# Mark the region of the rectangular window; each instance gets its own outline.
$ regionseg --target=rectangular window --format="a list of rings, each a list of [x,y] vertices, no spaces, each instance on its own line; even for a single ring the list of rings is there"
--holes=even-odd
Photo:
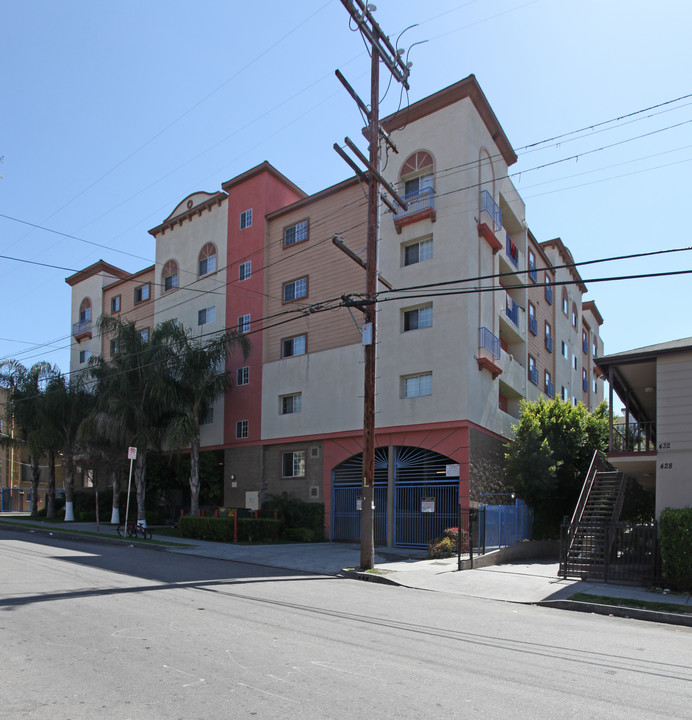
[[[247,438],[249,431],[249,421],[247,420],[236,421],[236,438],[239,439]]]
[[[217,262],[217,258],[216,254],[209,256],[204,258],[199,261],[199,275],[202,276],[216,271]]]
[[[199,417],[199,425],[205,425],[212,424],[213,422],[214,415],[213,411],[213,407],[208,407],[205,412],[200,412]]]
[[[573,363],[572,361],[573,367],[573,369],[576,370],[578,369],[578,360],[576,354],[572,356]]]
[[[596,338],[595,340],[594,338],[592,347],[593,351],[593,357],[596,358],[598,357],[598,346]]]
[[[283,302],[289,302],[293,300],[299,299],[307,296],[307,290],[308,278],[304,277],[297,280],[283,284]]]
[[[566,402],[569,398],[568,389],[564,386],[562,386],[562,392],[561,390],[562,400]]]
[[[249,367],[245,366],[237,369],[236,382],[237,386],[245,385],[249,384]]]
[[[307,240],[308,236],[308,221],[306,220],[284,229],[284,248],[301,242]]]
[[[305,451],[298,451],[294,452],[290,452],[282,453],[282,478],[305,477]]]
[[[279,412],[283,415],[300,413],[302,408],[302,399],[301,392],[289,395],[281,396],[279,399],[280,402],[279,407]]]
[[[251,276],[251,265],[252,265],[251,261],[247,261],[240,264],[239,269],[239,280],[242,281],[249,279]]]
[[[562,311],[565,316],[568,316],[568,300],[567,295],[565,290],[563,288],[562,305]]]
[[[109,351],[110,349],[110,355],[113,356],[118,353],[118,347],[117,343],[115,339],[111,339],[113,340],[110,340]]]
[[[403,314],[403,332],[424,328],[432,327],[433,323],[433,308],[431,304],[422,307],[404,311]]]
[[[561,341],[561,353],[562,355],[565,359],[569,359],[569,352],[568,347],[565,341]]]
[[[251,318],[250,314],[244,314],[246,315],[239,316],[237,320],[237,329],[238,333],[246,333],[250,331],[250,324]]]
[[[117,295],[111,299],[111,313],[113,314],[121,311],[121,296]]]
[[[588,354],[589,347],[588,338],[587,332],[583,330],[582,333],[582,347],[583,353]]]
[[[529,327],[530,331],[533,335],[537,335],[537,331],[538,327],[537,321],[535,313],[535,306],[530,301],[528,305],[529,309]]]
[[[553,342],[551,325],[547,322],[545,322],[545,346],[549,353],[553,353]]]
[[[432,237],[403,246],[403,266],[408,266],[432,259],[433,255],[433,242]]]
[[[240,228],[241,230],[251,226],[252,224],[252,209],[249,209],[240,213]]]
[[[283,358],[306,354],[306,334],[293,337],[282,340],[282,356]]]
[[[148,283],[139,287],[135,288],[134,293],[134,303],[137,304],[146,301],[150,299],[150,284]]]
[[[178,273],[173,274],[168,276],[164,278],[164,293],[178,287]]]
[[[545,371],[545,392],[550,398],[554,398],[555,393],[554,392],[554,387],[551,375],[549,371]]]
[[[79,354],[79,363],[82,364],[88,362],[89,359],[91,355],[91,351],[88,349],[84,349],[86,350],[81,350]]]
[[[537,275],[535,254],[530,249],[528,252],[528,261],[529,277],[533,282],[537,282]]]
[[[198,311],[198,326],[213,322],[215,319],[215,306],[211,306]]]
[[[528,358],[529,364],[528,375],[529,379],[534,385],[538,385],[539,380],[538,379],[538,371],[535,360],[530,354]]]
[[[404,184],[404,191],[405,195],[409,195],[413,193],[417,194],[419,193],[433,188],[433,177],[432,173],[427,173],[408,180]]]
[[[545,298],[549,305],[552,305],[553,301],[553,290],[552,286],[548,285],[550,279],[548,273],[545,273],[545,283],[546,281],[545,289]]]
[[[150,338],[150,332],[149,328],[144,328],[139,331],[139,334],[141,339],[144,344],[148,343]]]
[[[402,385],[401,390],[403,398],[408,398],[432,395],[432,373],[425,373],[406,377],[402,377],[401,381]]]
[[[588,392],[588,374],[585,368],[582,371],[582,384],[583,390],[584,392]]]

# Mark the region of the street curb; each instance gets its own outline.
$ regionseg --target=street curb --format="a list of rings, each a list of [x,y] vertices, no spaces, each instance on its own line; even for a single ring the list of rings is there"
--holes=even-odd
[[[623,618],[633,619],[681,626],[692,627],[692,615],[673,613],[620,606],[605,605],[580,601],[568,600],[547,600],[529,604],[552,608],[587,613],[591,613]]]
[[[405,587],[404,585],[386,576],[381,574],[358,570],[348,569],[342,569],[339,575],[341,577],[369,582],[382,584],[399,587]]]

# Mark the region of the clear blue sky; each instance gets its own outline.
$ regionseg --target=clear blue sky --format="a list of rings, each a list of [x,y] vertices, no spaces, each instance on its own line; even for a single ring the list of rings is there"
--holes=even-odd
[[[236,0],[158,1],[28,0],[3,4],[0,93],[0,214],[105,246],[99,247],[0,217],[0,255],[65,267],[67,271],[0,258],[0,358],[18,358],[27,365],[44,359],[69,369],[70,291],[63,278],[101,258],[129,272],[152,263],[155,243],[147,230],[161,222],[183,197],[196,190],[216,191],[224,181],[266,159],[310,194],[349,176],[348,169],[331,148],[346,135],[360,139],[361,117],[332,73],[338,67],[367,99],[369,60],[358,34],[349,31],[347,12],[339,0],[240,2]],[[524,146],[692,94],[692,4],[685,0],[583,0],[577,4],[548,0],[415,1],[378,0],[376,18],[393,38],[410,25],[400,42],[413,62],[409,100],[416,101],[474,72],[519,157],[514,182],[527,204],[527,222],[539,241],[561,236],[578,262],[620,254],[692,245],[684,223],[692,189],[692,97],[550,144],[535,152],[520,151]],[[605,320],[601,333],[608,353],[692,335],[689,306],[691,276],[595,284],[588,278],[692,268],[691,251],[658,258],[591,266],[581,272]],[[393,86],[382,104],[382,113],[394,112],[400,103],[399,88]],[[579,158],[534,169],[577,154]]]

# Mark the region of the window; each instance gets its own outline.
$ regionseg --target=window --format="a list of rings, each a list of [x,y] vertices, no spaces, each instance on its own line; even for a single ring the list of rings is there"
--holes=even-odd
[[[545,346],[549,353],[553,353],[553,346],[552,329],[550,324],[546,320],[545,325]]]
[[[209,407],[204,411],[200,411],[198,420],[200,425],[205,425],[212,424],[213,422],[214,415],[213,411],[213,407]]]
[[[535,314],[535,306],[530,301],[528,305],[529,311],[529,327],[530,331],[533,335],[537,335],[537,330],[538,326],[537,321]]]
[[[529,362],[528,377],[533,384],[538,385],[538,371],[535,360],[530,354],[528,358]]]
[[[289,302],[307,296],[307,277],[304,277],[297,280],[289,282],[284,284],[282,293],[283,297],[283,302]]]
[[[424,328],[432,327],[433,323],[433,308],[431,304],[414,309],[403,311],[403,332]]]
[[[553,301],[553,290],[552,286],[548,285],[550,278],[547,272],[545,274],[545,298],[548,304],[552,305]]]
[[[249,209],[240,213],[240,228],[241,230],[251,226],[252,224],[252,209]]]
[[[568,389],[564,386],[562,386],[561,392],[562,400],[566,402],[569,398]]]
[[[306,220],[284,229],[284,248],[301,242],[307,240],[308,236],[308,221]]]
[[[302,399],[301,392],[289,395],[281,396],[279,399],[279,411],[281,415],[301,413]]]
[[[423,373],[402,378],[402,398],[408,398],[432,395],[432,373]]]
[[[597,379],[595,376],[592,380],[593,388],[593,393],[597,393],[598,391]]]
[[[163,285],[163,292],[167,292],[178,287],[178,266],[176,260],[170,260],[165,263],[162,271]]]
[[[239,439],[247,438],[249,431],[249,421],[247,420],[236,421],[236,438]]]
[[[564,287],[562,290],[562,310],[563,314],[567,317],[569,313],[568,306],[568,300],[567,291]]]
[[[150,332],[149,328],[145,328],[140,330],[139,331],[139,335],[143,343],[147,344],[149,342],[150,336]]]
[[[433,255],[433,242],[432,237],[409,244],[403,246],[403,266],[408,266],[432,259]]]
[[[283,358],[306,354],[306,334],[293,337],[282,340],[282,356]]]
[[[427,190],[432,190],[433,186],[433,173],[426,173],[404,181],[404,192],[406,196],[413,193],[418,194]]]
[[[249,332],[250,328],[250,322],[251,318],[250,314],[246,314],[238,317],[237,322],[237,329],[238,333],[245,333]]]
[[[111,314],[115,313],[120,312],[121,308],[121,296],[117,295],[111,299]]]
[[[198,311],[198,326],[213,322],[215,319],[215,306],[211,306]]]
[[[566,359],[569,359],[569,352],[568,347],[565,341],[561,341],[561,352],[562,356]]]
[[[240,264],[239,269],[239,280],[242,281],[249,279],[251,276],[251,265],[252,265],[251,261],[247,261]]]
[[[582,369],[582,386],[584,391],[588,393],[588,374],[586,369]]]
[[[299,477],[305,477],[305,451],[295,451],[282,453],[282,477],[286,478]]]
[[[84,349],[86,350],[81,350],[79,354],[79,363],[82,364],[88,362],[89,359],[91,355],[91,351],[88,349]]]
[[[582,347],[583,353],[588,354],[589,345],[587,332],[584,329],[582,332]]]
[[[593,343],[592,349],[593,351],[593,357],[596,358],[598,357],[598,344],[596,338],[594,338]]]
[[[536,261],[535,255],[533,251],[529,250],[528,253],[528,261],[529,277],[533,282],[537,282],[538,276],[537,278]]]
[[[91,302],[89,298],[85,298],[80,304],[79,315],[79,323],[85,323],[91,321]]]
[[[199,259],[199,276],[206,275],[216,271],[217,267],[217,255],[216,246],[212,243],[207,243],[200,252]]]
[[[118,345],[116,339],[111,339],[109,347],[110,355],[113,356],[118,353]]]
[[[573,369],[576,370],[578,369],[578,362],[576,354],[575,353],[572,357],[572,361]]]
[[[545,371],[545,392],[550,398],[554,398],[555,393],[554,392],[554,386],[552,380],[551,374],[549,371]]]
[[[237,369],[236,378],[236,383],[238,386],[245,385],[249,384],[249,367],[245,366]]]
[[[571,321],[572,325],[576,330],[578,317],[576,305],[573,301],[572,306],[572,316]]]
[[[150,300],[150,284],[148,283],[134,289],[134,303],[137,304],[146,301]]]

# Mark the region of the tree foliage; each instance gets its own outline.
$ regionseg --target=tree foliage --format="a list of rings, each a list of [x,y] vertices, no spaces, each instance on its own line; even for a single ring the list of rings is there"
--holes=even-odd
[[[534,538],[557,537],[562,518],[573,513],[595,450],[606,451],[608,439],[607,403],[603,402],[591,414],[581,402],[575,406],[561,399],[547,400],[542,398],[535,402],[524,402],[514,441],[506,445],[505,461],[508,480],[514,491],[534,510]]]

